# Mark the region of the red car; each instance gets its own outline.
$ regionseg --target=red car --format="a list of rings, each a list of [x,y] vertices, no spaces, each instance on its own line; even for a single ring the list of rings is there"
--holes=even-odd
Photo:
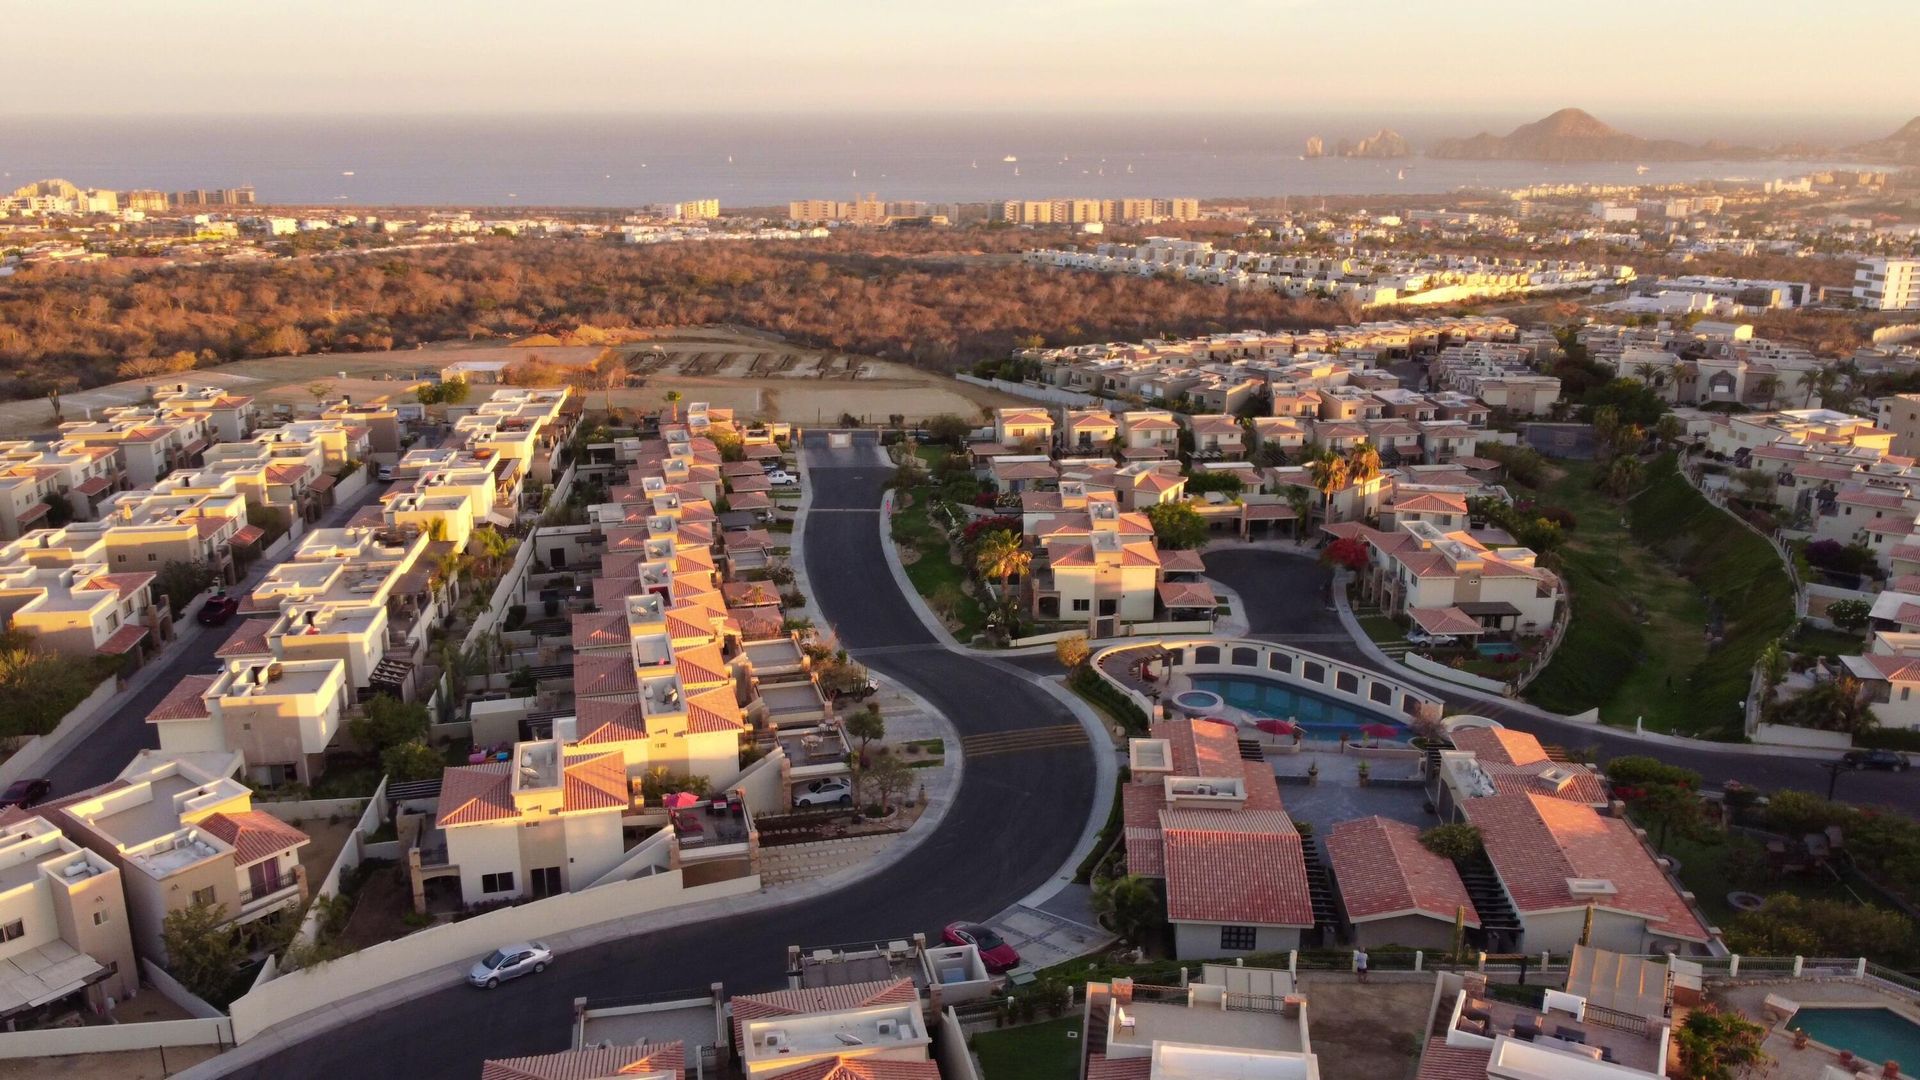
[[[203,602],[197,614],[197,620],[201,625],[214,626],[225,624],[238,611],[240,604],[239,598],[223,593],[216,593]]]
[[[985,966],[990,973],[999,974],[1015,967],[1021,962],[1016,950],[988,927],[978,924],[955,922],[945,927],[942,933],[943,940],[950,945],[975,945]]]

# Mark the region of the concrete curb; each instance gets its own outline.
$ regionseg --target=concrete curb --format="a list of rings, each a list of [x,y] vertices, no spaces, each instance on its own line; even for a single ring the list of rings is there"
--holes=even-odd
[[[1110,746],[1110,735],[1098,714],[1077,695],[1052,678],[1030,672],[1005,662],[1006,656],[1049,654],[1054,650],[1051,644],[1020,650],[982,650],[960,645],[921,598],[906,573],[890,534],[895,492],[889,490],[883,497],[879,523],[881,548],[898,590],[905,597],[929,632],[949,651],[989,665],[1042,689],[1069,710],[1087,731],[1096,753],[1096,788],[1093,808],[1075,847],[1051,880],[1018,903],[1035,908],[1072,883],[1080,861],[1092,849],[1111,811],[1118,768],[1114,753],[1103,751]]]

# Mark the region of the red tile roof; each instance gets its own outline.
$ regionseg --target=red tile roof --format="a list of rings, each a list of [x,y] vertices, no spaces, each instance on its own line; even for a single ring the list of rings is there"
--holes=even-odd
[[[118,628],[99,647],[97,651],[102,655],[111,656],[121,655],[129,652],[151,633],[149,627],[138,623],[127,623]]]
[[[571,615],[571,641],[576,650],[584,648],[625,647],[631,642],[628,625],[624,612],[612,611]]]
[[[629,806],[630,798],[623,755],[617,752],[589,753],[567,755],[563,770],[563,808],[568,811],[600,809]]]
[[[1479,927],[1478,915],[1453,863],[1427,850],[1419,841],[1419,830],[1408,824],[1376,816],[1336,824],[1324,841],[1343,905],[1350,921],[1362,921],[1390,917],[1412,912],[1451,922],[1458,908],[1465,908],[1466,926]]]
[[[594,745],[648,738],[643,709],[637,693],[579,700],[576,705],[578,744]]]
[[[632,658],[625,653],[596,653],[576,653],[573,662],[574,690],[577,697],[583,697],[633,693],[638,687]]]
[[[1577,878],[1611,882],[1613,893],[1593,897],[1597,907],[1638,915],[1647,921],[1649,932],[1695,941],[1707,941],[1706,929],[1625,821],[1597,814],[1590,806],[1532,793],[1499,795],[1466,800],[1461,804],[1469,822],[1480,830],[1487,853],[1517,909],[1524,913],[1584,908],[1588,897],[1574,895],[1568,882]]]
[[[607,1077],[669,1073],[677,1080],[685,1080],[684,1043],[674,1041],[630,1046],[603,1046],[518,1058],[483,1061],[481,1080],[603,1080]]]
[[[257,811],[215,813],[199,821],[200,827],[234,847],[236,865],[245,866],[311,842],[307,834],[269,814]]]
[[[872,1006],[913,1003],[918,1000],[918,992],[911,979],[902,978],[822,987],[737,995],[731,999],[736,1045],[744,1045],[744,1025],[748,1021],[777,1017],[841,1011]]]
[[[510,793],[510,763],[492,762],[487,764],[451,767],[444,770],[439,805],[438,825],[442,827],[497,820],[515,816],[516,812]]]
[[[1254,811],[1168,810],[1161,814],[1166,866],[1168,920],[1178,922],[1308,927],[1314,920],[1301,839],[1284,811]]]
[[[150,723],[207,717],[211,714],[203,699],[204,694],[219,677],[214,675],[187,675],[182,678],[162,699],[146,717],[146,721]]]
[[[1152,1070],[1152,1057],[1111,1058],[1104,1054],[1089,1055],[1087,1066],[1087,1080],[1149,1080]]]
[[[1157,594],[1161,603],[1168,609],[1183,608],[1213,608],[1217,602],[1212,586],[1202,582],[1169,582],[1160,584],[1157,588]]]
[[[269,618],[250,618],[242,621],[215,652],[216,658],[262,655],[271,651],[268,642],[268,632],[276,620]]]
[[[1548,761],[1548,755],[1539,740],[1532,734],[1509,728],[1477,725],[1462,725],[1449,729],[1448,736],[1456,748],[1473,752],[1479,761],[1513,765],[1525,765]]]
[[[732,687],[728,685],[687,694],[688,733],[707,733],[737,731],[744,727],[744,718]]]

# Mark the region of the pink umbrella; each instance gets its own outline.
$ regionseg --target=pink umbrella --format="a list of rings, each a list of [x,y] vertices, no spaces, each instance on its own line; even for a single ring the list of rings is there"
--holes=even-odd
[[[1263,719],[1256,722],[1256,728],[1263,732],[1276,735],[1283,736],[1296,734],[1299,730],[1296,725],[1285,720],[1275,719]]]
[[[1380,723],[1370,723],[1362,726],[1360,730],[1362,734],[1370,738],[1393,739],[1399,735],[1400,730],[1397,726]]]
[[[696,805],[700,802],[700,797],[691,792],[670,792],[663,798],[664,805],[669,809],[677,809],[689,807]]]

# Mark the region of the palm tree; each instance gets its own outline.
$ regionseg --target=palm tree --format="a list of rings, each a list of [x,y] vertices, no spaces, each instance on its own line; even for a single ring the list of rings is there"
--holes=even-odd
[[[1662,447],[1671,448],[1677,443],[1685,431],[1684,425],[1677,416],[1668,413],[1662,415],[1655,426],[1655,436]]]
[[[669,390],[662,396],[671,409],[670,423],[678,423],[678,406],[684,395],[679,390]]]
[[[1380,454],[1369,442],[1362,440],[1354,445],[1347,453],[1346,459],[1349,482],[1356,484],[1363,484],[1375,479],[1381,475],[1382,468]]]
[[[1125,939],[1137,943],[1162,923],[1163,905],[1153,885],[1143,878],[1129,875],[1104,881],[1094,891],[1092,899],[1095,912],[1107,926]]]
[[[1001,594],[1005,593],[1008,581],[1013,577],[1025,574],[1031,565],[1032,555],[1022,546],[1020,538],[1010,531],[996,530],[982,538],[975,553],[975,569],[981,576],[995,578],[999,582]]]
[[[1770,374],[1759,378],[1756,383],[1756,388],[1763,396],[1770,410],[1776,407],[1777,398],[1782,386],[1782,382],[1777,376]]]
[[[1618,497],[1624,497],[1639,483],[1643,471],[1640,462],[1630,455],[1623,454],[1615,458],[1604,476],[1603,485],[1608,491]]]
[[[1634,366],[1634,373],[1644,385],[1652,386],[1659,368],[1650,361],[1641,361]]]
[[[1796,380],[1797,385],[1805,392],[1804,406],[1810,408],[1815,390],[1821,386],[1825,372],[1819,369],[1808,369],[1801,372]]]
[[[1313,485],[1322,494],[1329,521],[1332,516],[1332,497],[1349,485],[1348,463],[1345,458],[1330,448],[1322,448],[1309,462],[1309,472]]]

